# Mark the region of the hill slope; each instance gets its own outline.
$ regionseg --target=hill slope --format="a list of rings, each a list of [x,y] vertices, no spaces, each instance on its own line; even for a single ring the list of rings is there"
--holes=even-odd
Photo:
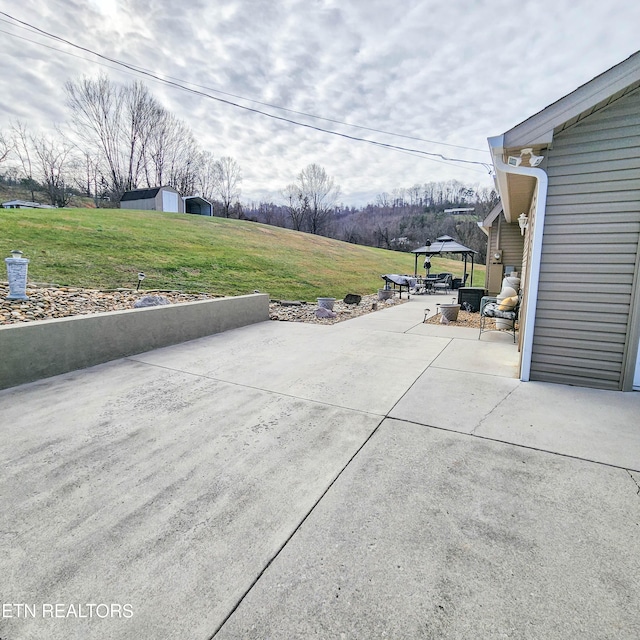
[[[322,237],[245,221],[148,211],[94,209],[0,210],[0,252],[5,258],[12,249],[20,249],[29,260],[29,281],[92,288],[135,287],[139,270],[147,274],[142,288],[208,292],[223,295],[245,294],[257,289],[277,298],[312,300],[319,296],[343,297],[347,293],[368,294],[382,286],[381,273],[414,273],[414,255],[354,245]],[[462,262],[435,258],[432,271],[447,270],[461,275]],[[476,269],[476,284],[484,279],[484,266]]]

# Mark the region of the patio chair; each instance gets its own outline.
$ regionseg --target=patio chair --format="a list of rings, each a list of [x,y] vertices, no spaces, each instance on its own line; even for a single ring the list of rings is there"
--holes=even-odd
[[[499,303],[496,297],[485,296],[481,299],[480,308],[480,329],[478,339],[480,339],[482,333],[489,331],[507,331],[513,334],[514,344],[516,341],[516,327],[518,320],[521,300],[520,296],[514,296],[503,300]],[[504,324],[504,327],[498,326],[498,324]],[[492,323],[490,319],[493,319],[496,324]],[[489,319],[489,325],[486,324]]]
[[[433,288],[435,292],[441,292],[445,293],[452,289],[452,274],[444,274],[443,278],[433,283]]]
[[[468,273],[464,275],[464,280],[461,278],[453,278],[452,284],[452,288],[455,290],[460,289],[458,288],[464,287],[469,276],[469,274]]]

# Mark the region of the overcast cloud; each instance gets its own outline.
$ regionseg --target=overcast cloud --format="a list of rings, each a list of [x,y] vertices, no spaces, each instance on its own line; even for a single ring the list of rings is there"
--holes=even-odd
[[[1,11],[80,45],[161,75],[206,87],[209,93],[278,115],[343,133],[478,162],[489,162],[486,137],[502,133],[640,49],[640,3],[623,0],[592,1],[544,0],[229,0],[0,0]],[[243,169],[242,200],[278,199],[278,193],[307,163],[319,163],[341,186],[345,203],[364,204],[380,192],[434,180],[455,179],[487,187],[492,182],[482,166],[437,162],[299,127],[145,80],[164,106],[188,123],[203,146],[218,156],[231,155]],[[0,86],[0,128],[6,128],[12,119],[22,119],[33,128],[45,130],[67,119],[63,87],[65,81],[106,71],[113,80],[128,82],[138,76],[69,47],[28,32],[0,16],[1,61]],[[216,93],[213,89],[328,118],[432,141],[420,142],[347,127],[286,112]],[[55,47],[58,51],[20,39],[16,35]],[[480,151],[444,146],[435,142],[474,148]]]

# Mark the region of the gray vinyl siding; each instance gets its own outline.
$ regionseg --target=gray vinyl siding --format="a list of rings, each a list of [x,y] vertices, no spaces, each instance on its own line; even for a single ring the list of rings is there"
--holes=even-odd
[[[524,239],[521,234],[519,225],[515,223],[510,224],[505,221],[502,213],[493,223],[489,231],[486,265],[486,273],[485,286],[489,289],[489,272],[493,254],[500,248],[503,252],[503,261],[502,259],[503,271],[505,266],[514,266],[516,271],[522,273],[523,251]]]
[[[546,167],[549,183],[531,367],[531,379],[609,389],[621,389],[633,291],[638,286],[634,279],[640,234],[640,91],[635,91],[603,110],[595,113],[557,135],[547,155]]]
[[[503,266],[514,266],[516,271],[522,272],[522,265],[524,238],[521,233],[519,223],[509,224],[502,218],[500,232],[500,247],[503,251]]]

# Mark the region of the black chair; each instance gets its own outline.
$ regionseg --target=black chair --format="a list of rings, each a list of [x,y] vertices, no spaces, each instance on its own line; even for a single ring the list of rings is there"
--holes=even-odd
[[[464,287],[469,276],[469,274],[465,274],[464,276],[464,280],[461,278],[453,278],[452,284],[452,288],[455,290],[460,289],[458,288]]]
[[[441,291],[446,293],[446,292],[451,290],[453,281],[452,274],[448,273],[443,275],[445,276],[443,278],[436,281],[433,285],[433,289],[437,292]]]
[[[489,331],[507,331],[513,334],[514,344],[516,341],[516,325],[518,321],[521,299],[519,295],[516,302],[512,304],[508,303],[509,298],[499,304],[496,297],[486,296],[482,298],[480,305],[480,329],[478,339],[480,339],[482,333]],[[492,323],[487,327],[487,319],[498,319],[511,322],[511,328],[507,329],[500,329]]]

